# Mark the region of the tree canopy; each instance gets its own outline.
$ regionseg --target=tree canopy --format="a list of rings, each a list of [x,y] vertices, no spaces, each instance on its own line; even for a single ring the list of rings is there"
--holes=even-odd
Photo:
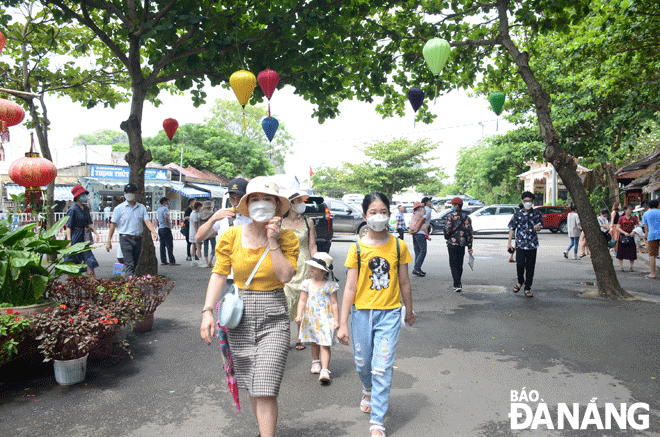
[[[128,138],[125,132],[109,129],[101,129],[89,134],[80,134],[74,138],[74,145],[113,145],[113,151],[120,151],[122,146],[126,149],[122,151],[128,151]]]

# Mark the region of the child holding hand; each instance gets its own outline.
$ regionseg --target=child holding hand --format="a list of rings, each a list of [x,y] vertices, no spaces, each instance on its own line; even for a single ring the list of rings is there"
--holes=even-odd
[[[325,252],[317,252],[311,259],[304,262],[310,265],[309,272],[310,278],[304,280],[301,285],[301,291],[295,321],[300,325],[299,334],[299,342],[311,342],[311,352],[313,360],[310,373],[319,374],[319,380],[323,385],[330,382],[330,372],[328,368],[331,355],[330,349],[335,331],[339,328],[339,312],[337,296],[338,284],[332,272],[333,258]]]

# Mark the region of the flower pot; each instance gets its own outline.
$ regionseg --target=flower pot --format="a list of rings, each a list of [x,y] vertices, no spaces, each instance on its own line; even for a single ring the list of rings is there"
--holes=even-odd
[[[13,313],[17,313],[21,316],[31,319],[34,314],[40,313],[44,312],[45,309],[54,305],[51,301],[46,303],[24,306],[19,306],[0,308],[0,312],[7,313],[10,309]]]
[[[67,360],[53,360],[54,362],[55,380],[61,385],[71,385],[84,381],[86,374],[86,368],[88,355],[77,359]]]
[[[153,327],[154,319],[154,313],[144,315],[144,320],[140,320],[136,322],[133,327],[134,332],[142,333],[151,331]]]

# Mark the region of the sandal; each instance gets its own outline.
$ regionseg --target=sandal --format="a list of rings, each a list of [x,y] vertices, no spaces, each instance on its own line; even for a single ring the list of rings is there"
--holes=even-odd
[[[385,429],[382,425],[372,424],[370,427],[370,436],[374,435],[371,433],[374,431],[379,431],[381,437],[386,437]]]
[[[371,397],[371,391],[363,390],[363,395],[360,404],[360,409],[363,413],[368,414],[372,413],[371,412],[371,401],[366,399],[367,396]]]
[[[313,359],[312,364],[310,371],[313,374],[319,374],[321,370],[321,364],[320,360],[314,360]]]
[[[513,291],[514,293],[518,293],[521,289],[522,285],[520,284],[515,284],[517,285],[513,287]]]
[[[525,296],[529,298],[533,297],[533,293],[532,295],[531,290],[525,290],[524,292]]]
[[[303,350],[307,347],[300,342],[297,342],[295,348],[297,350]]]

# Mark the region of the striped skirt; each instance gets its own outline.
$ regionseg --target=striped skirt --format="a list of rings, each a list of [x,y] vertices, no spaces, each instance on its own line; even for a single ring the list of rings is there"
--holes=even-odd
[[[243,316],[239,324],[236,328],[228,330],[228,339],[235,369],[235,374],[239,388],[247,389],[251,397],[277,396],[283,376],[289,350],[290,336],[290,327],[287,302],[285,295],[282,289],[267,291],[243,290],[242,295],[244,306]]]

